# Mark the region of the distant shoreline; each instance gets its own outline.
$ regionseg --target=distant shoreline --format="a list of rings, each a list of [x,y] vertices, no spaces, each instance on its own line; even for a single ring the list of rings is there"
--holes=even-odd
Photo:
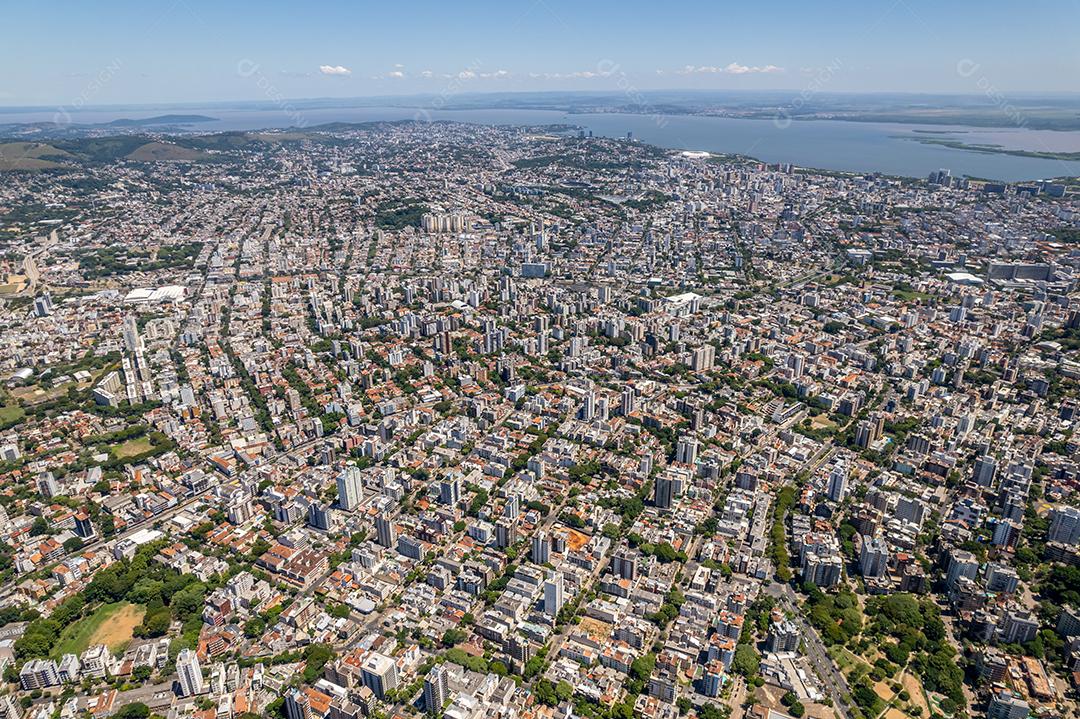
[[[937,137],[896,135],[895,138],[916,142],[927,145],[934,145],[953,149],[991,154],[995,154],[1042,159],[1070,161],[1080,161],[1080,152],[1035,151],[1019,149],[1011,149],[998,145],[974,143],[969,143]]]
[[[1007,109],[981,94],[886,93],[814,93],[811,97],[796,89],[770,91],[728,90],[704,91],[682,89],[662,90],[649,89],[629,95],[622,91],[461,92],[449,97],[425,93],[399,95],[323,98],[283,98],[276,102],[252,100],[100,105],[79,107],[80,112],[112,115],[115,119],[148,112],[168,117],[186,117],[185,113],[252,112],[287,108],[297,112],[335,109],[348,110],[379,107],[417,110],[474,111],[524,110],[560,112],[573,115],[590,114],[633,114],[651,116],[686,116],[794,121],[828,120],[864,123],[887,123],[920,126],[930,125],[990,128],[1017,128],[1016,117],[1023,117],[1023,128],[1035,130],[1080,131],[1080,94],[1019,94],[1011,97]],[[16,116],[28,114],[51,117],[65,108],[46,106],[0,106],[0,116],[7,116],[6,124],[17,123]]]

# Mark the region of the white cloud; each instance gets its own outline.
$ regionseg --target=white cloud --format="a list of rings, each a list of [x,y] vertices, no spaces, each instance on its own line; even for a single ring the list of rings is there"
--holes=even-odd
[[[405,76],[404,72],[398,70],[387,72],[386,77],[394,79],[399,79]]]
[[[528,77],[533,78],[554,79],[558,80],[565,79],[591,79],[610,76],[616,73],[614,70],[604,69],[587,70],[564,73],[558,72],[550,72],[538,73],[532,72],[528,73]]]
[[[742,65],[736,62],[732,62],[727,65],[722,67],[716,66],[700,66],[686,65],[675,73],[684,75],[697,74],[731,74],[735,75],[748,74],[771,74],[784,72],[783,68],[771,64],[763,66],[752,66]]]
[[[351,75],[351,70],[341,65],[334,66],[328,65],[321,65],[319,68],[320,72],[325,75],[338,76],[346,76]]]

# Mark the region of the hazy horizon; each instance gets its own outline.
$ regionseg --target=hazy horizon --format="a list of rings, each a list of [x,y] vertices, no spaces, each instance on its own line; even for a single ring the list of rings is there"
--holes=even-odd
[[[522,98],[531,96],[549,98],[565,97],[586,98],[592,97],[614,99],[625,96],[626,91],[617,89],[575,90],[470,91],[446,95],[435,92],[412,92],[369,94],[350,96],[318,96],[175,101],[90,103],[77,105],[79,110],[141,110],[179,108],[219,108],[278,106],[283,102],[296,103],[327,103],[327,107],[343,106],[348,103],[384,100],[426,100],[444,96],[447,109],[465,100],[487,98],[510,97]],[[993,105],[995,100],[987,97],[985,92],[956,93],[934,93],[910,91],[836,91],[815,93],[814,99],[820,101],[836,98],[913,99],[918,98],[973,101],[971,105]],[[747,98],[772,96],[780,98],[796,96],[805,91],[795,88],[752,89],[655,88],[636,91],[643,96],[654,97],[659,95],[713,97],[735,96]],[[1030,100],[1080,100],[1080,91],[1024,91],[1012,93],[1012,98]],[[49,110],[69,106],[48,104],[30,105],[11,105],[0,102],[0,111],[15,113]]]

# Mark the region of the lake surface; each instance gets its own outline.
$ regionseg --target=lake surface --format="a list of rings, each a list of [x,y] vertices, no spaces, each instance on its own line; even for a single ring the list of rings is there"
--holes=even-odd
[[[572,124],[606,137],[625,137],[629,131],[634,139],[666,148],[748,155],[770,163],[783,162],[805,167],[923,177],[935,169],[948,168],[954,174],[1012,182],[1066,176],[1080,176],[1080,162],[990,154],[919,143],[918,138],[936,138],[973,144],[996,144],[1007,148],[1043,151],[1075,151],[1080,148],[1080,132],[1033,131],[1022,128],[986,128],[815,120],[790,122],[694,116],[605,113],[595,114],[570,114],[559,111],[506,109],[458,110],[419,110],[407,107],[296,107],[286,104],[277,109],[232,109],[216,107],[193,107],[140,110],[111,109],[70,111],[71,121],[78,123],[102,123],[121,118],[143,118],[166,114],[202,114],[218,119],[188,127],[199,132],[314,126],[334,122],[422,119],[513,125]],[[0,112],[0,123],[52,121],[57,113],[48,111]]]

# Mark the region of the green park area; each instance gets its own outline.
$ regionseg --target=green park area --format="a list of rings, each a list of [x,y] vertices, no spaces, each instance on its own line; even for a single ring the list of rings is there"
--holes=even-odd
[[[143,606],[122,601],[101,605],[89,615],[65,627],[62,632],[53,653],[57,657],[67,654],[80,654],[92,645],[104,644],[115,654],[121,653],[132,639],[134,630],[142,621],[145,611]]]

